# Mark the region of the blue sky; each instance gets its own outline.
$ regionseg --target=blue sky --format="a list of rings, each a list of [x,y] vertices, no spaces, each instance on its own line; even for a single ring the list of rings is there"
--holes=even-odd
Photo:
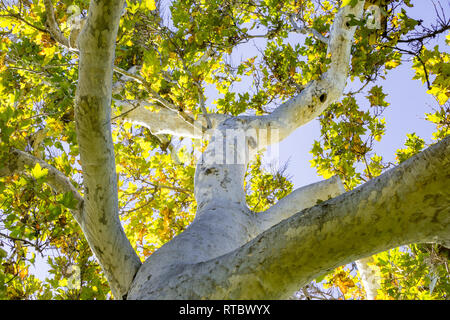
[[[426,93],[428,87],[419,80],[412,80],[414,74],[411,61],[404,61],[401,66],[389,71],[385,80],[381,79],[367,87],[357,98],[362,109],[367,109],[367,101],[364,97],[373,85],[383,86],[383,91],[387,94],[386,101],[391,105],[383,112],[386,122],[386,132],[381,141],[375,143],[373,152],[383,156],[383,162],[395,162],[395,154],[396,150],[403,147],[406,139],[406,134],[414,132],[428,143],[432,143],[431,136],[436,126],[425,120],[425,113],[429,113],[438,108],[438,104],[432,96]],[[274,162],[276,167],[288,163],[286,174],[291,178],[295,188],[324,179],[316,174],[316,169],[311,167],[310,161],[313,156],[309,153],[315,140],[320,140],[320,126],[318,120],[314,120],[298,129],[274,148],[278,148],[279,156]],[[408,15],[415,19],[422,19],[427,27],[434,23],[436,16],[433,2],[437,4],[437,0],[414,0],[414,8],[407,8]],[[233,65],[238,65],[240,61],[260,55],[257,48],[264,50],[266,39],[254,39],[248,43],[241,45],[234,50],[230,58]],[[207,98],[206,103],[209,109],[214,109],[214,100],[221,97],[213,86],[208,86],[205,93]],[[449,52],[449,47],[445,42],[446,32],[425,45],[429,49],[438,44],[441,51]],[[251,89],[251,78],[242,77],[242,81],[234,85],[232,91],[243,93]],[[288,41],[293,45],[304,42],[305,36],[293,33],[289,37]],[[358,80],[352,83],[349,78],[344,92],[359,89],[360,84]],[[445,1],[440,1],[445,11],[450,11],[450,4]],[[403,55],[402,60],[410,60],[410,56]]]
[[[383,156],[385,162],[395,162],[395,151],[403,146],[406,139],[406,134],[414,132],[428,143],[432,143],[431,135],[435,130],[435,125],[425,120],[425,113],[429,113],[438,108],[438,104],[432,96],[426,93],[428,87],[419,80],[412,80],[415,71],[411,69],[412,62],[406,62],[387,73],[386,80],[379,80],[376,84],[383,87],[384,92],[388,95],[385,100],[390,104],[383,114],[386,120],[386,133],[380,142],[376,143],[374,151],[379,155]],[[320,139],[320,127],[318,121],[314,120],[297,130],[290,136],[280,143],[280,164],[289,160],[287,171],[296,187],[322,180],[324,179],[317,175],[315,168],[311,168],[310,161],[313,156],[309,153],[314,141]],[[412,18],[424,20],[424,24],[428,26],[435,20],[435,11],[431,0],[413,0],[415,7],[408,10]],[[449,52],[449,46],[445,45],[445,33],[425,46],[429,49],[438,44],[441,51]],[[346,90],[347,91],[356,84],[348,80]],[[443,8],[449,13],[449,4],[442,1]],[[368,86],[367,91],[372,87]]]

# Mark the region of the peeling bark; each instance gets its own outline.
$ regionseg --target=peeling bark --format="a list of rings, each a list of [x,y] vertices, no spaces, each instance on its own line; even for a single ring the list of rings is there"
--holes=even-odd
[[[366,293],[366,300],[375,300],[377,296],[377,290],[380,289],[380,277],[377,273],[377,266],[370,265],[370,263],[373,263],[373,257],[369,257],[355,261],[360,275],[362,284]]]
[[[341,265],[363,258],[388,249],[411,243],[426,242],[450,243],[450,191],[447,186],[450,176],[450,137],[356,189],[302,211],[274,226],[246,244],[224,255],[198,263],[173,266],[166,273],[152,274],[143,266],[137,275],[129,294],[130,299],[276,299],[285,298],[318,276]],[[228,212],[236,210],[229,207]]]
[[[298,189],[265,212],[257,214],[247,208],[243,184],[246,167],[253,155],[266,146],[284,139],[300,126],[314,119],[341,96],[347,79],[352,41],[356,27],[348,27],[348,15],[361,16],[365,1],[341,8],[336,16],[327,41],[331,62],[326,73],[319,79],[308,84],[301,93],[281,105],[271,115],[230,117],[222,115],[207,115],[211,121],[210,142],[197,166],[194,192],[198,205],[195,220],[184,232],[160,248],[142,265],[125,235],[118,216],[117,181],[111,132],[111,103],[114,48],[123,1],[91,1],[87,21],[78,38],[80,54],[79,75],[75,105],[75,118],[85,189],[81,216],[78,220],[88,242],[104,271],[116,298],[143,299],[267,299],[284,298],[316,277],[336,267],[393,247],[414,242],[435,241],[450,244],[449,190],[448,192],[450,137],[357,189],[342,195],[342,184],[335,178]],[[157,113],[146,109],[146,103],[117,101],[115,105],[122,105],[123,119],[148,127],[155,134],[169,134],[200,138],[204,132],[196,132],[191,116],[166,107]],[[61,42],[68,41],[59,34],[56,22],[50,18],[52,34]],[[55,172],[54,184],[60,189],[63,184]],[[52,10],[46,1],[47,12],[52,16]],[[205,127],[206,120],[202,117],[200,127]],[[229,138],[234,134],[238,136],[237,140]]]
[[[352,40],[356,27],[347,27],[346,18],[350,13],[358,17],[362,14],[363,1],[354,7],[348,6],[341,9],[337,15],[331,32],[328,51],[331,55],[331,63],[328,70],[320,80],[312,82],[297,96],[278,107],[272,114],[265,116],[240,116],[226,119],[217,125],[213,132],[208,146],[196,168],[194,193],[197,203],[197,211],[195,221],[181,234],[163,246],[144,263],[137,274],[130,292],[132,298],[155,298],[162,297],[150,289],[171,279],[182,270],[192,265],[196,265],[230,252],[244,245],[262,231],[294,213],[296,208],[304,208],[314,204],[319,199],[338,194],[336,180],[321,183],[293,193],[290,198],[293,202],[291,207],[286,200],[278,204],[279,210],[275,208],[266,214],[256,215],[247,208],[244,187],[244,176],[248,162],[259,150],[270,144],[279,142],[300,126],[316,117],[331,103],[341,96],[347,76]],[[189,299],[190,295],[181,295]],[[149,289],[153,293],[146,293]]]
[[[80,224],[88,242],[104,271],[116,298],[122,298],[127,292],[135,274],[141,263],[124,232],[118,216],[118,205],[117,182],[110,120],[111,114],[112,79],[115,44],[120,17],[123,6],[123,1],[109,0],[111,1],[91,1],[87,21],[78,38],[78,43],[80,52],[79,69],[79,78],[76,95],[75,108],[76,129],[85,189],[85,202],[83,219]]]

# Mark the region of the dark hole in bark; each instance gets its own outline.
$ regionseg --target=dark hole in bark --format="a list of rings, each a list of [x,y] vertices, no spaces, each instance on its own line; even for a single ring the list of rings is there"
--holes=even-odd
[[[212,168],[208,168],[203,172],[205,172],[205,176],[206,175],[214,174],[218,172],[218,169],[217,169],[213,167]]]
[[[327,97],[327,96],[324,92],[319,98],[319,99],[322,103],[325,102],[325,101]]]
[[[350,27],[350,23],[347,21],[345,24],[348,29]]]

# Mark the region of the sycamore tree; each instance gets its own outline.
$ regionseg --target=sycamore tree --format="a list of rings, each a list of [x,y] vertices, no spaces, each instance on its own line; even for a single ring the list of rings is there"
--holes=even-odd
[[[171,1],[73,0],[1,0],[0,15],[0,297],[6,299],[278,299],[293,296],[309,299],[409,299],[413,298],[446,299],[450,291],[448,264],[450,242],[449,187],[450,150],[449,55],[428,44],[450,28],[442,6],[437,3],[435,21],[416,20],[407,11],[415,5],[413,0],[303,0],[177,0]],[[383,88],[375,82],[406,61],[411,61],[416,76],[436,99],[436,109],[425,116],[437,126],[430,145],[411,131],[404,146],[397,151],[397,163],[387,162],[374,151],[385,131],[383,112],[388,106]],[[312,163],[324,180],[295,190],[281,169],[273,173],[264,168],[264,150],[288,137],[299,127],[318,117],[322,134],[311,147]],[[48,262],[49,277],[40,280],[30,271],[37,258]],[[239,60],[234,53],[259,40],[256,56]],[[345,90],[348,80],[360,81],[359,90]],[[216,89],[219,97],[213,101],[207,95]],[[238,84],[248,82],[248,89]]]

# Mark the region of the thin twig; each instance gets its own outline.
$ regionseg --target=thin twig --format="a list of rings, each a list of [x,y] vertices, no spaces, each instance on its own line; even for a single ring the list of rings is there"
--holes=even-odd
[[[40,251],[40,247],[37,245],[27,240],[19,238],[9,236],[9,235],[2,233],[0,233],[0,237],[1,236],[10,240],[15,241],[19,241],[29,245],[35,248],[39,251]]]
[[[385,47],[397,50],[400,52],[406,53],[412,55],[416,57],[418,61],[422,64],[426,81],[427,83],[428,90],[432,89],[431,88],[431,84],[429,80],[429,77],[426,65],[420,56],[420,52],[421,50],[417,53],[412,51],[396,47],[397,46],[392,46],[382,45],[380,46]]]
[[[298,26],[294,19],[293,15],[289,15],[289,19],[295,31],[303,34],[312,33],[315,38],[320,41],[326,44],[328,44],[329,40],[326,36],[324,36],[319,32],[316,30],[312,28],[307,28],[306,26],[302,27]]]

